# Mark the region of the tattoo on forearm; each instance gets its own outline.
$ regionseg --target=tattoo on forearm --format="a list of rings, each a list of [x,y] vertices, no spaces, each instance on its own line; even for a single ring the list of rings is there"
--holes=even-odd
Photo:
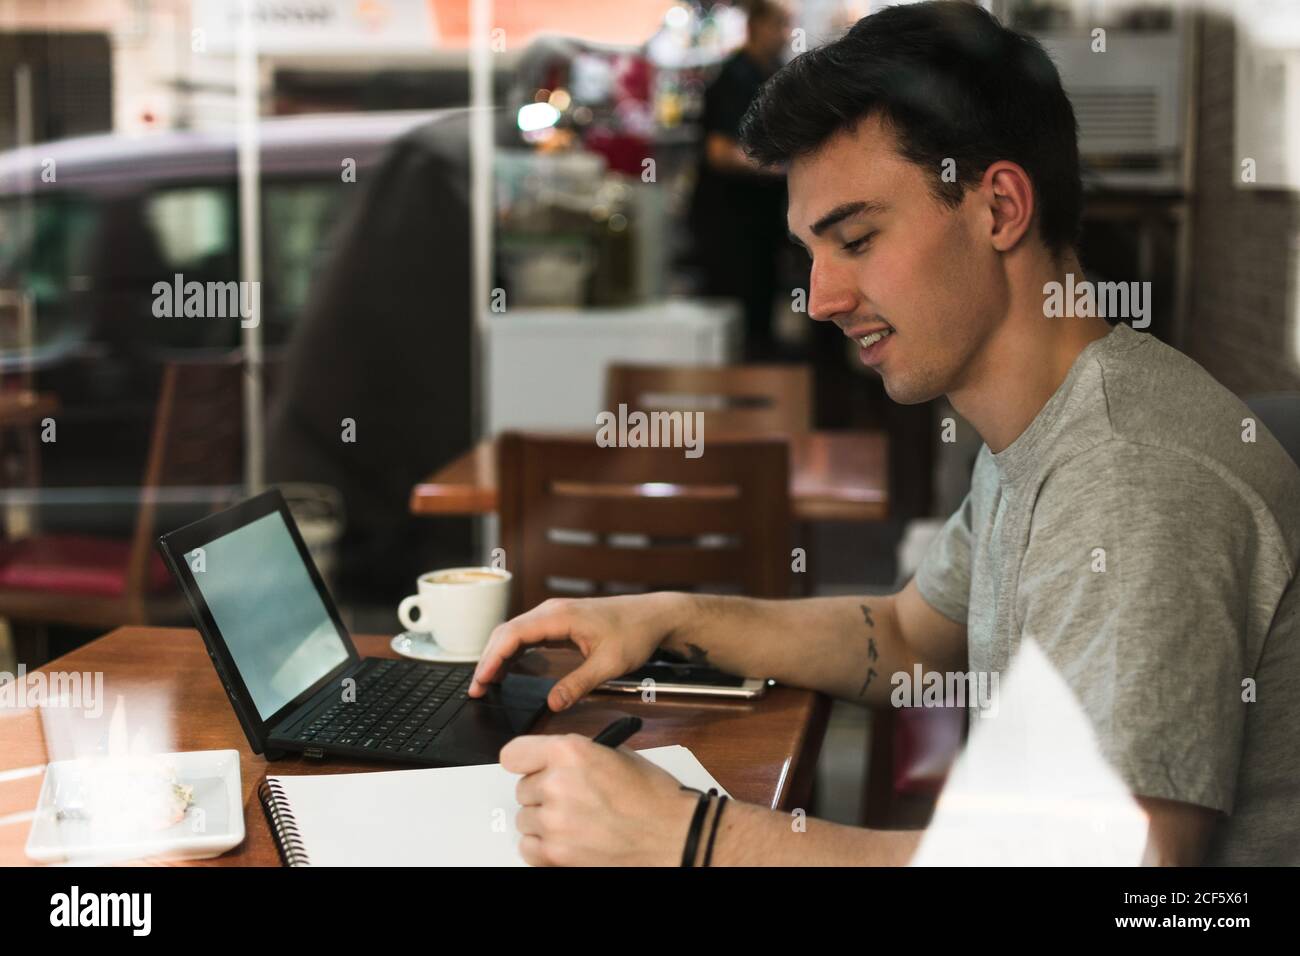
[[[874,666],[870,666],[858,694],[859,698],[864,696],[877,673]],[[868,657],[872,665],[878,660],[878,653],[873,636],[868,636]],[[867,626],[874,630],[874,623],[869,605],[861,604],[860,608],[864,616],[864,620]]]
[[[692,643],[687,643],[686,646],[688,657],[688,663],[693,665],[708,666],[708,656],[706,650],[697,645]]]

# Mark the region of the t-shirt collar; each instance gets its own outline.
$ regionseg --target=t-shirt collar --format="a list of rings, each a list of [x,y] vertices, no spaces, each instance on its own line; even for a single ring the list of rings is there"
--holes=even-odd
[[[1048,444],[1064,422],[1064,412],[1079,377],[1093,356],[1105,349],[1124,346],[1130,337],[1139,335],[1121,321],[1115,325],[1109,333],[1089,343],[1075,359],[1066,377],[1028,426],[1013,442],[1000,452],[990,454],[1004,485],[1013,483],[1035,464],[1041,462],[1041,449]]]

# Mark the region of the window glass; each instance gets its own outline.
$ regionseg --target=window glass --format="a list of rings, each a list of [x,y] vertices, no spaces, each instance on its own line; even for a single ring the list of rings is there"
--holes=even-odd
[[[8,199],[0,203],[0,287],[11,289],[22,287],[32,294],[38,307],[60,303],[72,291],[80,291],[86,284],[91,237],[96,220],[93,204],[79,197],[64,194]]]
[[[333,226],[344,206],[344,189],[338,180],[278,181],[265,183],[263,189],[263,219],[264,339],[270,344],[277,344],[287,338],[287,333],[303,309],[328,249],[327,243]]]
[[[235,264],[236,240],[234,228],[232,195],[228,188],[214,185],[170,189],[150,196],[145,207],[146,218],[154,233],[165,262],[177,271],[209,271],[215,267],[229,267]]]

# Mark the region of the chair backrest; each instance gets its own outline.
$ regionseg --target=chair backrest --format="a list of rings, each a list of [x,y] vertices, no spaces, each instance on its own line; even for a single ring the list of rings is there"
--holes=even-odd
[[[223,503],[216,490],[238,486],[243,482],[243,356],[238,352],[216,360],[169,361],[164,367],[131,551],[127,586],[128,594],[139,595],[145,591],[150,558],[152,554],[158,489],[166,488],[212,489],[212,506]]]
[[[704,411],[706,431],[711,434],[780,433],[805,432],[812,429],[812,372],[807,365],[749,365],[714,367],[633,365],[618,364],[607,368],[606,400],[611,411],[623,403],[632,411]]]
[[[778,439],[711,442],[699,458],[687,459],[680,448],[599,447],[589,438],[558,438],[505,433],[498,442],[499,509],[506,566],[513,574],[512,609],[515,614],[551,597],[629,593],[666,589],[740,593],[760,597],[786,597],[790,586],[790,515],[787,445]]]
[[[1256,395],[1246,398],[1245,402],[1296,463],[1300,466],[1300,392],[1283,392]]]

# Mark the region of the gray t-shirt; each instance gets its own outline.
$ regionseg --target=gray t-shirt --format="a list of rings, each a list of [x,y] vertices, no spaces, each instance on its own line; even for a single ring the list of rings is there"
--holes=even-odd
[[[1024,636],[1037,642],[1073,690],[1095,729],[1103,753],[1135,793],[1222,810],[1206,862],[1218,864],[1300,864],[1300,468],[1261,424],[1250,438],[1250,410],[1190,359],[1159,341],[1121,324],[1082,351],[1065,380],[1022,435],[998,455],[981,448],[968,497],[930,548],[915,577],[921,596],[942,615],[967,625],[970,672],[1004,672]]]

